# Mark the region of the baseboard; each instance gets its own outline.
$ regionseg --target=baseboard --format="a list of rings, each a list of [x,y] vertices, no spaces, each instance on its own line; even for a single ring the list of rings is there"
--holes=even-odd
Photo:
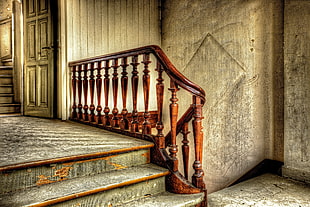
[[[280,175],[282,175],[281,168],[283,164],[282,162],[268,159],[265,159],[256,166],[250,170],[237,180],[230,185],[231,186],[239,183],[244,181],[258,176],[266,173],[270,173]]]
[[[302,171],[298,169],[287,166],[283,166],[282,169],[282,175],[285,177],[289,178],[303,182],[310,184],[310,172],[308,171]]]

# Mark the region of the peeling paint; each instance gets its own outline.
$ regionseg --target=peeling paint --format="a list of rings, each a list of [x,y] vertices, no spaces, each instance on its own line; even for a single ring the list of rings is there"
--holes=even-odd
[[[128,168],[128,166],[124,166],[116,163],[109,162],[106,164],[109,164],[115,167],[115,170],[124,169],[124,168]]]
[[[49,180],[50,176],[40,175],[38,177],[39,179],[36,183],[36,185],[43,185],[51,183],[58,182],[56,181]]]
[[[38,176],[39,180],[36,183],[36,185],[43,185],[60,181],[66,180],[68,178],[65,178],[69,175],[69,171],[73,168],[71,167],[63,167],[63,168],[56,170],[53,176],[51,177],[60,177],[56,180],[50,180],[51,176],[40,175]],[[55,167],[51,168],[54,169],[55,169]]]
[[[150,151],[146,151],[148,152],[142,154],[142,156],[147,158],[147,163],[150,163]]]
[[[74,168],[72,167],[64,167],[60,169],[55,171],[55,173],[54,177],[58,177],[57,176],[61,178],[67,177],[69,175],[69,171]]]

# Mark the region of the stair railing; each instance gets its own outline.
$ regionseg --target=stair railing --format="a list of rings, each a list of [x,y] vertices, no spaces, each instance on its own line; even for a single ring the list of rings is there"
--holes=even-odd
[[[71,70],[72,78],[71,92],[72,102],[71,120],[77,121],[123,134],[153,141],[156,146],[152,154],[152,161],[169,168],[172,174],[167,178],[168,190],[175,193],[191,193],[206,192],[203,177],[204,173],[202,167],[203,142],[202,121],[202,108],[205,101],[205,93],[203,89],[189,80],[176,69],[165,54],[160,47],[153,45],[143,47],[105,55],[70,62],[69,66]],[[165,73],[170,80],[170,86],[168,90],[171,92],[169,111],[170,118],[169,122],[170,128],[168,133],[164,136],[164,104],[166,103],[164,99],[165,88],[164,81]],[[183,89],[192,95],[192,103],[179,120],[179,102],[177,94],[180,89]],[[189,133],[189,122],[192,121],[193,136],[194,144],[194,159],[193,168],[194,172],[190,183],[189,179],[189,162],[190,158]],[[155,89],[156,93],[156,110],[150,111],[150,81],[156,79]],[[179,164],[177,140],[177,136],[180,132],[183,136],[182,145],[183,176],[179,170]],[[154,66],[158,76],[152,80],[150,67],[153,59],[157,62]],[[142,74],[143,97],[139,92],[139,82]],[[144,111],[138,112],[138,104],[143,100]],[[119,92],[121,93],[122,109],[118,108],[118,102]],[[129,100],[129,89],[131,85],[131,100]],[[128,112],[129,103],[131,103],[132,111]],[[111,102],[111,96],[110,91],[112,94],[112,105]]]

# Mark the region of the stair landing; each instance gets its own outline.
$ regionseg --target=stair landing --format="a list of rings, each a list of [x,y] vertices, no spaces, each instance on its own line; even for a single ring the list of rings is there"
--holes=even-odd
[[[87,207],[98,206],[137,206],[168,207],[172,206],[181,207],[193,207],[203,201],[205,194],[186,195],[174,194],[166,192],[165,177],[170,174],[169,170],[150,163],[150,149],[155,145],[150,142],[114,133],[93,127],[69,121],[65,121],[19,116],[0,116],[0,207],[36,206],[49,206],[62,207],[83,206]]]
[[[130,150],[134,150],[153,147],[152,143],[107,131],[73,122],[29,117],[20,117],[0,117],[1,144],[0,149],[1,154],[0,161],[0,169],[6,168],[6,166],[10,166],[23,167],[39,165],[62,161],[68,161],[72,160],[123,152]]]
[[[271,174],[265,174],[260,176],[243,182],[230,187],[208,195],[208,207],[310,207],[310,186],[303,183]]]

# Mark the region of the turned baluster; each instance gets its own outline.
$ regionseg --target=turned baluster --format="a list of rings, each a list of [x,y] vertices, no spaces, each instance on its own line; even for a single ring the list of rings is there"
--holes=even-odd
[[[131,132],[138,132],[139,130],[138,114],[137,107],[137,101],[138,85],[138,81],[139,79],[137,67],[139,65],[138,60],[138,55],[136,55],[132,57],[132,61],[131,65],[133,66],[132,77],[131,81],[132,83],[132,92],[133,108],[132,115],[131,128]]]
[[[157,64],[156,70],[158,73],[158,78],[156,79],[157,81],[156,88],[157,106],[158,120],[156,124],[157,133],[156,137],[159,148],[161,149],[165,148],[165,138],[163,132],[164,127],[162,119],[163,104],[164,88],[164,84],[163,82],[164,80],[162,76],[163,72],[163,69],[160,63],[158,61]]]
[[[112,68],[114,69],[112,81],[113,95],[114,107],[112,111],[113,116],[112,121],[112,126],[115,127],[119,127],[119,118],[117,116],[119,111],[117,107],[118,85],[118,75],[117,70],[119,66],[118,63],[118,59],[113,59],[113,63]]]
[[[144,117],[144,121],[142,131],[143,134],[151,134],[151,124],[149,120],[150,118],[149,105],[149,101],[150,83],[150,78],[148,66],[151,63],[149,54],[144,54],[142,63],[144,64],[144,68],[143,73],[144,71],[143,80],[143,84],[144,102],[145,108]]]
[[[188,174],[189,158],[189,144],[188,146],[189,141],[188,138],[188,134],[190,133],[188,129],[188,123],[185,123],[182,128],[182,129],[181,133],[183,134],[183,138],[182,143],[183,143],[182,148],[183,160],[184,174],[186,179],[188,179]]]
[[[178,109],[178,107],[177,101],[178,101],[176,94],[179,89],[177,85],[174,81],[171,80],[169,90],[172,92],[171,97],[170,102],[171,100],[170,109],[170,115],[171,135],[171,143],[169,146],[170,157],[172,166],[172,170],[175,172],[178,171],[178,163],[177,154],[178,150],[176,142],[177,130]]]
[[[109,99],[109,68],[110,68],[109,64],[109,60],[106,60],[105,63],[104,67],[105,71],[104,77],[104,91],[105,103],[104,114],[105,114],[103,123],[105,127],[106,126],[110,126],[110,121],[109,114],[110,110],[108,105]]]
[[[127,105],[127,100],[128,82],[128,78],[126,69],[129,65],[127,63],[127,57],[123,57],[125,58],[122,58],[121,66],[123,70],[121,74],[122,74],[121,80],[122,96],[123,108],[121,114],[122,114],[122,118],[120,122],[120,126],[122,130],[128,130],[129,128],[129,122],[127,118],[128,111],[127,108],[126,103]]]
[[[102,109],[101,102],[101,97],[102,83],[102,79],[101,70],[103,67],[102,61],[100,61],[97,66],[96,85],[97,98],[98,104],[96,109],[97,113],[97,117],[96,122],[98,124],[102,124],[102,120],[101,113]]]
[[[77,84],[76,75],[76,70],[78,66],[73,66],[72,69],[72,93],[73,99],[72,110],[71,117],[72,119],[76,119],[77,117],[77,112],[76,97],[76,82]]]
[[[87,102],[88,104],[88,74],[87,76],[88,70],[86,69],[88,69],[87,65],[82,65],[84,74],[83,81],[83,85],[84,99],[84,103],[83,110],[84,108],[83,119],[85,121],[89,121],[88,116],[88,107],[89,109]]]
[[[204,189],[205,187],[203,180],[204,173],[202,169],[202,159],[203,147],[203,143],[202,118],[203,120],[202,113],[202,105],[201,100],[198,96],[193,96],[193,100],[194,114],[193,116],[194,118],[193,122],[192,120],[194,139],[195,149],[195,160],[193,165],[194,171],[194,173],[192,177],[192,181],[194,185],[198,188]]]
[[[83,115],[82,110],[83,107],[82,102],[82,66],[80,65],[76,67],[78,67],[78,68],[77,87],[78,85],[78,102],[79,100],[78,107],[78,119],[81,120],[83,119]]]
[[[90,112],[89,119],[90,122],[95,122],[95,114],[94,112],[96,108],[95,109],[94,100],[94,91],[95,87],[94,72],[95,68],[94,67],[94,63],[90,63],[89,65],[88,63],[88,69],[90,72],[89,80],[90,94],[90,104],[89,108]]]

